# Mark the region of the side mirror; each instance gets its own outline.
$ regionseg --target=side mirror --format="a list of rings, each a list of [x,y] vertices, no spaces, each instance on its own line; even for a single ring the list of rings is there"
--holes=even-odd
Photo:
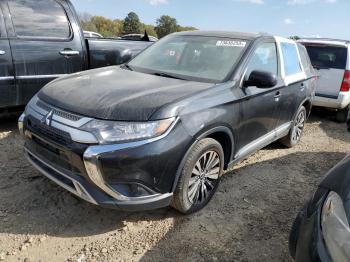
[[[248,80],[244,81],[244,87],[255,86],[259,88],[270,88],[276,86],[277,82],[277,76],[269,72],[256,70],[252,72],[249,77]]]

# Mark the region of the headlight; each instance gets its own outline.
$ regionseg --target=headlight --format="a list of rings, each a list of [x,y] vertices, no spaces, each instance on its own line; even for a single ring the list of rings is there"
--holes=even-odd
[[[144,122],[118,122],[114,121],[94,120],[91,121],[82,127],[83,130],[93,133],[102,145],[103,144],[114,143],[132,141],[146,139],[157,137],[163,135],[175,121],[175,118],[168,119],[156,121]]]
[[[344,207],[343,202],[340,196],[334,192],[331,192],[326,200],[322,210],[322,219],[321,217],[322,230],[326,245],[329,252],[333,261],[350,261],[350,231],[349,222],[346,215]]]

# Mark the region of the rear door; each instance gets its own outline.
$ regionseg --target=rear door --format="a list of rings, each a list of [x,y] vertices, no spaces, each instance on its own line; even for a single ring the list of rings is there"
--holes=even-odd
[[[16,76],[17,86],[19,90],[19,104],[23,105],[27,103],[33,95],[39,91],[45,84],[58,77],[67,74],[83,70],[84,60],[84,55],[82,51],[82,37],[78,26],[74,25],[75,18],[66,1],[54,0],[7,0],[8,9],[12,19],[13,30],[13,35],[10,39]]]
[[[307,50],[313,66],[317,70],[316,74],[320,77],[319,80],[316,92],[316,96],[321,96],[333,98],[337,98],[339,94],[341,86],[343,80],[346,67],[348,54],[346,46],[337,46],[318,44],[308,43],[304,44]]]
[[[3,108],[16,105],[16,93],[13,67],[11,51],[8,38],[7,33],[5,26],[3,12],[2,13],[1,2],[0,5],[0,108]]]
[[[281,72],[284,83],[284,87],[281,91],[281,96],[279,106],[279,120],[277,126],[282,127],[290,124],[296,114],[299,107],[303,101],[306,97],[306,75],[302,65],[298,48],[297,44],[293,41],[288,39],[281,38],[277,38],[279,49],[280,50],[279,54],[281,58]]]

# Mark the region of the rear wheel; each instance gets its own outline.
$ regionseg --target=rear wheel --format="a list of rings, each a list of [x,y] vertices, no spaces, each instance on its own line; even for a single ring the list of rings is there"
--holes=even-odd
[[[336,113],[336,121],[341,123],[345,123],[347,120],[349,112],[349,107],[346,107],[346,108],[338,110]]]
[[[304,106],[302,106],[298,111],[294,120],[293,121],[292,127],[289,132],[287,136],[281,139],[280,142],[287,147],[291,148],[295,146],[300,140],[302,136],[307,116],[306,110]]]
[[[217,189],[223,172],[224,160],[224,154],[221,146],[215,139],[207,138],[199,141],[188,155],[181,173],[179,181],[175,191],[172,206],[182,213],[187,214],[193,213],[203,208],[211,199]]]

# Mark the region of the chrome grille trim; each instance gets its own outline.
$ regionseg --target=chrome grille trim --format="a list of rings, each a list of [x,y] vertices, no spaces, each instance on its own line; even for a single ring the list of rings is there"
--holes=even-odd
[[[30,102],[27,107],[25,113],[27,115],[29,115],[40,121],[48,114],[52,111],[53,112],[51,125],[47,127],[53,126],[52,127],[70,134],[72,140],[79,143],[92,144],[98,144],[98,140],[96,138],[93,134],[79,129],[81,127],[92,120],[92,118],[85,117],[74,114],[61,110],[49,105],[44,102],[40,100],[35,96]],[[77,121],[72,120],[73,118],[78,119]],[[57,112],[62,112],[58,114]]]
[[[56,115],[62,118],[68,119],[68,120],[76,122],[82,119],[83,117],[61,110],[53,107],[38,99],[36,103],[36,105],[47,112],[53,111],[54,115]]]

